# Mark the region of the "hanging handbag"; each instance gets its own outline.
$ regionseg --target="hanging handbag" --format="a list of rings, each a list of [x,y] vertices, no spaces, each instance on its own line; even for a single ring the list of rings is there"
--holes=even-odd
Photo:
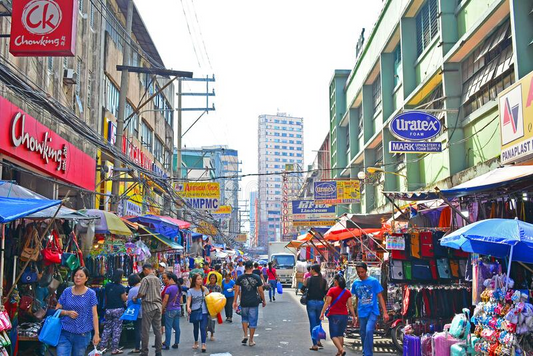
[[[311,278],[308,278],[307,280],[307,284],[308,284],[300,299],[300,304],[305,305],[307,305],[308,296],[308,292],[310,287]]]
[[[62,329],[61,324],[60,315],[61,311],[60,309],[55,312],[53,316],[47,317],[40,332],[38,337],[39,341],[50,346],[56,347],[58,344]]]
[[[21,253],[20,256],[20,260],[25,262],[28,261],[37,261],[39,257],[41,248],[40,247],[39,239],[37,230],[33,227],[30,233],[29,233]]]
[[[25,295],[21,297],[19,304],[19,309],[23,310],[24,311],[29,311],[33,303],[34,299],[33,297],[28,295]]]
[[[0,324],[2,324],[3,328],[3,330],[10,330],[12,327],[11,321],[7,312],[5,310],[1,312],[0,313]]]
[[[37,272],[29,268],[27,268],[22,274],[21,279],[20,277],[20,282],[24,284],[29,284],[34,283],[38,281],[38,276]]]
[[[420,259],[421,258],[420,249],[420,236],[418,232],[410,234],[410,254],[412,257]]]
[[[48,236],[47,241],[46,247],[42,250],[43,260],[45,265],[56,264],[61,264],[61,254],[62,252],[60,248],[59,237],[56,231],[54,229],[51,235]]]
[[[47,270],[47,271],[44,272],[38,282],[38,285],[41,287],[45,287],[49,286],[52,281],[53,277],[53,270],[51,270],[50,265]]]

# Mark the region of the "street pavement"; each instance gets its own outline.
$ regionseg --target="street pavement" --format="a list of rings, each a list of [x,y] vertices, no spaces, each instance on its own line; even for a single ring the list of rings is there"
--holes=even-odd
[[[239,316],[234,314],[233,323],[216,324],[215,341],[209,341],[209,333],[207,343],[207,351],[204,355],[219,356],[290,355],[336,355],[336,349],[330,339],[323,341],[324,349],[317,352],[308,350],[312,344],[310,338],[309,325],[305,308],[299,302],[300,296],[295,294],[294,289],[287,288],[281,296],[277,295],[275,303],[268,303],[265,308],[260,307],[259,322],[255,337],[256,345],[252,347],[241,345],[243,335]],[[192,326],[185,317],[180,319],[181,338],[178,350],[171,349],[163,352],[163,356],[180,354],[185,355],[202,355],[202,351],[192,349],[193,341]],[[390,339],[376,338],[374,354],[381,356],[395,355],[394,347]],[[345,339],[345,349],[348,355],[362,355],[359,339]],[[327,321],[324,321],[323,326],[329,336]],[[150,355],[155,355],[154,349],[150,347]],[[124,354],[127,354],[130,350],[126,348]],[[153,345],[153,335],[150,344]]]

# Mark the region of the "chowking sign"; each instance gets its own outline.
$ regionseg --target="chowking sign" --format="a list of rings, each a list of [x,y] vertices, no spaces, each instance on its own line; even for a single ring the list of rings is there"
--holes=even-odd
[[[10,39],[10,53],[15,56],[75,56],[77,15],[78,11],[77,6],[78,1],[70,0],[15,0],[12,6],[12,19]]]

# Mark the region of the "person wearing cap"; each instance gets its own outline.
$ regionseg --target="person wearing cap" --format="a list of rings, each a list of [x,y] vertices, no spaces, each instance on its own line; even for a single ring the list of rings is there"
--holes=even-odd
[[[234,287],[235,293],[233,307],[236,311],[240,303],[241,309],[242,326],[244,335],[242,342],[243,345],[249,344],[249,346],[255,346],[254,335],[258,320],[259,305],[261,302],[263,307],[266,307],[266,302],[261,279],[260,277],[252,273],[253,269],[253,261],[247,261],[244,267],[245,269],[244,273],[238,277]]]

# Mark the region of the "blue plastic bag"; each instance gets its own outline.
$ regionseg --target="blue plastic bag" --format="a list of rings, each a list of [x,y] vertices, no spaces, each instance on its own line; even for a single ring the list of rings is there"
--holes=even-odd
[[[120,320],[131,321],[136,321],[138,318],[139,312],[142,304],[134,303],[130,301],[130,302],[127,307],[123,314],[120,318]]]
[[[58,345],[62,329],[61,325],[61,321],[59,316],[62,310],[57,310],[53,316],[48,316],[45,320],[38,337],[39,341],[50,346],[56,347]]]
[[[312,338],[318,341],[327,339],[326,338],[326,333],[322,326],[320,321],[319,325],[315,326],[312,330]]]
[[[283,294],[283,288],[281,282],[278,281],[277,284],[277,293],[279,294]]]

